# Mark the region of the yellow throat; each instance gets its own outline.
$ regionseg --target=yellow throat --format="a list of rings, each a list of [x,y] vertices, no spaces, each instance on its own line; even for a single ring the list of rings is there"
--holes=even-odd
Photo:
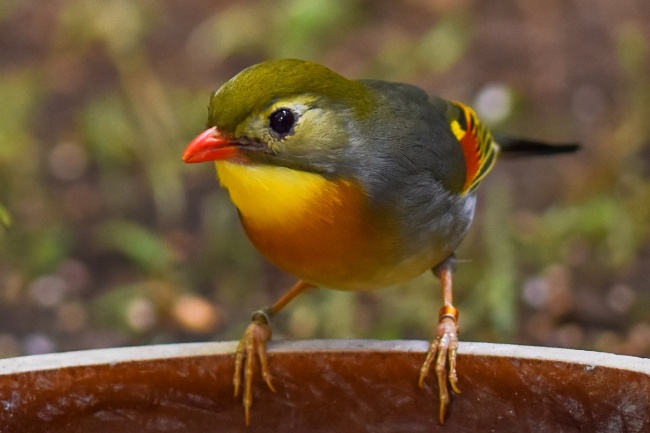
[[[216,164],[218,176],[222,186],[228,190],[232,201],[250,223],[268,225],[283,224],[290,223],[292,219],[301,218],[307,212],[315,201],[330,189],[330,182],[318,174],[310,173],[277,166],[242,164],[219,160]]]

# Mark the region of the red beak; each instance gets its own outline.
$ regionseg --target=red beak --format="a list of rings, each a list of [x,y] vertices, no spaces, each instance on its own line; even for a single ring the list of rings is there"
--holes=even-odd
[[[186,163],[194,163],[211,161],[228,159],[234,156],[238,153],[238,143],[222,134],[216,127],[211,127],[202,132],[191,141],[183,153],[182,160]]]

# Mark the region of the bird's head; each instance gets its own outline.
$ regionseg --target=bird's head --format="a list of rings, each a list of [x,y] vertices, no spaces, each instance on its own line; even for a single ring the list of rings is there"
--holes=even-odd
[[[231,79],[211,95],[209,106],[208,127],[189,144],[183,155],[183,161],[190,163],[209,161],[229,160],[235,162],[273,165],[322,174],[335,174],[341,169],[346,149],[354,139],[355,125],[372,110],[374,99],[362,82],[349,80],[321,65],[300,60],[284,59],[269,61],[249,67]]]

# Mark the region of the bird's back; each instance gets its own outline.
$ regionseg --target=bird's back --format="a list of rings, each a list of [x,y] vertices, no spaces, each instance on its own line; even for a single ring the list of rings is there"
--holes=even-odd
[[[456,115],[455,105],[440,98],[431,97],[419,88],[404,84],[368,80],[364,82],[378,99],[378,117],[385,118],[385,122],[361,125],[360,135],[366,138],[351,146],[349,151],[356,153],[349,159],[355,161],[356,175],[369,192],[373,204],[392,219],[403,237],[396,248],[401,260],[415,260],[428,263],[433,266],[451,254],[467,232],[473,216],[475,197],[472,192],[463,193],[463,187],[466,183],[466,163],[461,144],[450,128],[450,116]]]

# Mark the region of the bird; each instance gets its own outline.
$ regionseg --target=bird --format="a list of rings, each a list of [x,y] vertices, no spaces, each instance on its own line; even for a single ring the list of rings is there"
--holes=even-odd
[[[315,287],[352,291],[371,290],[402,283],[430,270],[440,281],[443,299],[433,337],[419,373],[418,384],[423,387],[432,365],[438,382],[440,424],[445,422],[451,391],[460,394],[456,369],[458,338],[458,311],[452,303],[452,277],[456,250],[471,226],[476,205],[476,189],[500,156],[548,155],[575,152],[580,146],[574,143],[553,144],[492,133],[469,106],[428,94],[414,85],[384,81],[348,79],[321,64],[297,59],[273,59],[245,68],[209,96],[207,128],[188,144],[181,159],[186,163],[214,161],[218,177],[238,211],[245,233],[259,252],[280,269],[296,277],[299,281],[273,304],[255,311],[235,351],[234,397],[241,394],[246,426],[250,424],[253,379],[258,369],[269,389],[275,392],[266,352],[272,334],[271,321],[291,300]]]

